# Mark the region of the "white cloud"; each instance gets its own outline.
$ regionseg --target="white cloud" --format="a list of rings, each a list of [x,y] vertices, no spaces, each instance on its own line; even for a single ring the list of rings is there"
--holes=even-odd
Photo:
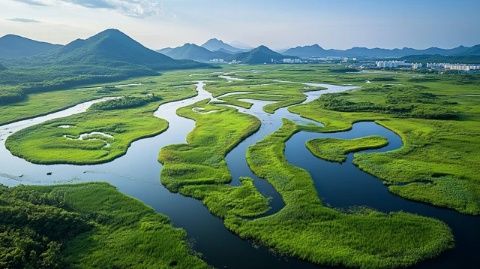
[[[46,1],[42,0],[15,0],[13,1],[19,2],[30,5],[41,6],[47,6],[47,5]]]
[[[99,8],[110,9],[115,10],[125,15],[132,17],[141,18],[161,14],[163,9],[162,4],[160,0],[59,0],[61,1],[70,3],[88,8]]]
[[[93,9],[97,8],[102,9],[107,9],[114,10],[124,15],[137,18],[142,18],[162,14],[163,10],[162,0],[14,0],[14,1],[23,3],[28,5],[39,6],[49,6],[53,7],[61,3],[67,3],[75,5]]]
[[[40,23],[40,21],[34,19],[22,18],[9,18],[11,19],[7,19],[10,21],[24,23]]]

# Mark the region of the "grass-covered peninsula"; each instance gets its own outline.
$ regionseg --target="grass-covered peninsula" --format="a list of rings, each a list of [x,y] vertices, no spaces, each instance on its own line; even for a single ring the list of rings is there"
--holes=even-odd
[[[87,184],[40,187],[21,186],[12,188],[0,186],[0,253],[0,267],[9,268],[133,268],[209,268],[206,264],[189,249],[184,230],[173,228],[168,219],[134,199],[123,195],[110,185],[103,183],[91,183]]]
[[[342,162],[346,160],[346,155],[349,153],[363,150],[368,149],[379,148],[384,146],[388,144],[388,140],[382,137],[376,136],[371,136],[348,140],[344,139],[323,138],[311,140],[306,143],[307,148],[316,156],[323,159],[330,161],[337,162]]]

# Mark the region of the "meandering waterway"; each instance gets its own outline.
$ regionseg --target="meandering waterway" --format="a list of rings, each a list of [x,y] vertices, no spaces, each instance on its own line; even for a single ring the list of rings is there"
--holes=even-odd
[[[133,143],[128,150],[127,154],[109,163],[96,165],[41,165],[33,164],[12,155],[5,147],[5,138],[20,130],[50,120],[84,112],[94,103],[104,101],[104,99],[83,103],[72,108],[40,117],[0,126],[0,183],[9,186],[24,184],[49,184],[105,181],[117,187],[121,192],[137,198],[153,208],[158,212],[169,216],[173,224],[186,230],[195,250],[199,252],[208,263],[219,268],[322,268],[294,258],[279,257],[264,247],[255,246],[250,242],[241,239],[227,230],[220,219],[212,215],[200,201],[170,192],[160,183],[159,177],[162,166],[157,160],[160,149],[171,144],[186,143],[186,137],[195,127],[194,121],[176,115],[177,109],[205,99],[217,100],[206,90],[204,82],[198,82],[197,87],[198,95],[189,99],[162,104],[155,113],[155,116],[167,120],[170,127],[164,132],[154,137],[142,139]],[[456,212],[406,200],[391,194],[380,180],[360,170],[352,164],[352,153],[344,164],[327,162],[313,156],[305,147],[305,142],[315,138],[325,137],[352,138],[370,135],[381,135],[389,140],[388,146],[373,151],[386,151],[396,149],[402,145],[401,139],[388,129],[371,122],[355,123],[353,129],[347,132],[323,134],[308,132],[299,132],[287,141],[285,154],[289,162],[309,171],[313,178],[319,195],[325,203],[335,207],[368,206],[385,212],[402,210],[438,218],[449,224],[455,234],[457,247],[436,259],[422,263],[418,267],[434,266],[438,268],[450,268],[454,265],[459,265],[465,268],[475,264],[480,264],[480,258],[475,254],[480,236],[480,222],[478,217],[468,216]],[[241,112],[256,116],[262,123],[260,129],[242,142],[226,155],[226,159],[233,179],[231,184],[238,185],[240,176],[252,177],[256,186],[263,195],[271,197],[271,208],[266,214],[273,214],[284,206],[281,197],[269,183],[255,176],[248,167],[245,156],[248,147],[256,143],[279,128],[284,117],[301,124],[320,124],[289,112],[286,108],[282,108],[271,114],[264,112],[263,107],[271,102],[255,100],[244,100],[254,104],[250,109],[236,108]],[[350,90],[352,86],[338,86],[322,84],[307,84],[313,86],[323,87],[327,90],[307,92],[305,102],[309,102],[326,93]]]

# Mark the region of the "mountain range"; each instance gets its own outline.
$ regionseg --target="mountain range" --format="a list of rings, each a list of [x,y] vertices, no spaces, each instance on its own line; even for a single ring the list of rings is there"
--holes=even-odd
[[[3,38],[3,51],[17,44],[18,48],[14,54],[3,55],[1,62],[7,69],[0,72],[0,85],[21,85],[26,92],[41,91],[66,87],[80,86],[78,85],[112,81],[139,76],[154,75],[161,71],[190,68],[209,67],[208,64],[196,62],[191,60],[176,60],[147,48],[120,31],[115,29],[107,29],[87,39],[78,39],[64,46],[54,45],[22,38]]]
[[[174,48],[166,48],[158,51],[175,59],[188,59],[203,62],[208,62],[213,59],[222,59],[227,62],[232,60],[239,61],[243,63],[264,63],[279,62],[287,58],[313,58],[344,57],[364,59],[379,59],[400,58],[409,56],[430,55],[437,55],[436,59],[442,59],[439,56],[459,59],[463,61],[470,61],[472,56],[478,55],[480,45],[469,47],[461,46],[450,49],[445,49],[434,47],[426,49],[415,49],[411,48],[393,49],[355,47],[345,50],[325,49],[317,44],[305,46],[300,46],[288,49],[280,52],[276,52],[264,46],[261,46],[251,50],[243,50],[232,46],[214,37],[201,46],[188,43],[180,47]],[[245,57],[250,51],[253,57]]]
[[[84,40],[78,39],[62,47],[51,54],[47,55],[45,59],[50,60],[54,63],[63,65],[76,64],[102,64],[114,66],[121,65],[135,65],[142,66],[156,70],[163,70],[196,67],[201,65],[192,61],[178,61],[149,49],[145,47],[125,34],[118,30],[112,29],[108,29]]]
[[[303,58],[320,57],[322,58],[327,57],[351,57],[376,59],[381,58],[399,58],[414,55],[440,55],[445,56],[468,55],[472,52],[468,52],[476,47],[467,47],[461,46],[450,49],[445,49],[434,47],[422,50],[413,49],[413,48],[392,49],[374,48],[356,47],[345,50],[325,49],[317,44],[307,46],[301,46],[289,49],[284,51],[283,54],[295,56]]]
[[[117,67],[119,66],[133,68],[140,67],[141,69],[164,70],[201,67],[206,65],[190,60],[176,60],[147,48],[141,44],[120,31],[115,29],[107,29],[87,39],[77,39],[63,46],[36,41],[21,37],[8,35],[0,38],[0,52],[6,52],[0,56],[7,65],[17,63],[21,65],[27,61],[31,66],[40,65],[70,66],[81,65],[90,65],[110,67]]]
[[[262,45],[247,52],[238,53],[230,56],[227,60],[239,62],[247,64],[268,64],[282,62],[282,60],[288,58],[293,58],[291,57],[285,56],[268,48],[268,47]]]
[[[10,34],[4,36],[0,38],[0,58],[9,59],[15,59],[29,57],[37,55],[51,52],[63,46],[33,40],[23,37],[15,35]]]
[[[224,47],[218,48],[218,50],[214,51],[209,50],[202,46],[199,46],[195,44],[187,43],[182,46],[174,48],[168,48],[157,51],[175,59],[188,59],[203,62],[208,62],[216,60],[222,60],[226,62],[237,62],[247,64],[253,64],[276,63],[282,62],[283,59],[288,58],[297,58],[290,56],[285,56],[268,48],[265,46],[260,46],[251,50],[243,52],[234,53],[230,51],[227,52]],[[226,44],[221,41],[221,44]]]
[[[187,43],[182,46],[175,48],[167,48],[157,51],[174,59],[188,59],[196,61],[204,62],[208,62],[214,59],[223,59],[227,58],[232,54],[225,52],[221,49],[216,51],[212,51],[200,46],[195,44]]]

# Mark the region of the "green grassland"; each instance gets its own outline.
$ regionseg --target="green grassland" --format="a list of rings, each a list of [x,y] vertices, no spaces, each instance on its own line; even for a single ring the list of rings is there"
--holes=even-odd
[[[337,131],[349,129],[354,121],[373,120],[399,134],[405,144],[401,149],[384,153],[355,154],[354,163],[362,169],[386,181],[391,191],[406,198],[431,203],[438,206],[453,208],[461,212],[471,214],[480,214],[480,169],[478,165],[480,158],[475,149],[480,147],[480,129],[478,123],[480,119],[480,101],[476,95],[478,91],[479,76],[429,74],[420,76],[410,73],[401,73],[397,74],[389,74],[389,83],[385,84],[382,80],[363,85],[362,89],[335,95],[320,99],[309,104],[290,108],[291,111],[301,115],[325,123],[324,131]],[[439,115],[450,114],[454,112],[455,118],[436,117]],[[341,104],[349,104],[349,111],[345,111]],[[391,86],[392,79],[397,84],[403,84],[408,86],[397,85]],[[410,107],[402,111],[401,106],[406,104]],[[417,96],[427,96],[426,100]],[[418,114],[414,111],[425,111]]]
[[[150,85],[149,89],[142,86],[137,89],[133,88],[128,90],[129,96],[119,99],[109,101],[92,106],[87,112],[51,121],[19,131],[7,139],[6,146],[13,154],[35,163],[51,164],[58,163],[84,164],[101,163],[109,161],[125,154],[130,144],[138,139],[155,135],[164,131],[169,126],[167,121],[154,117],[153,113],[161,103],[189,97],[195,94],[194,85],[176,84]],[[86,140],[78,139],[81,134],[88,134],[94,132],[100,132],[112,137],[104,138],[97,134]],[[58,128],[64,125],[72,126],[70,128]]]
[[[307,148],[316,156],[323,159],[334,162],[344,162],[348,153],[359,151],[367,149],[380,148],[388,144],[388,140],[382,137],[376,136],[371,136],[348,140],[344,139],[324,138],[317,139],[311,140],[306,143]]]
[[[258,129],[260,124],[259,120],[252,116],[240,113],[232,108],[209,104],[205,100],[195,104],[179,109],[178,114],[196,121],[196,127],[187,137],[188,144],[170,145],[161,150],[159,160],[164,165],[161,176],[162,183],[171,191],[177,191],[185,195],[191,196],[202,200],[207,207],[215,214],[221,217],[226,218],[232,215],[245,217],[258,215],[268,210],[268,202],[255,188],[251,180],[247,178],[242,179],[242,185],[234,187],[226,184],[232,180],[225,161],[225,155],[242,140]],[[195,112],[194,108],[201,108],[202,113]]]
[[[59,90],[35,93],[29,94],[24,98],[12,103],[0,105],[0,125],[57,111],[67,108],[86,101],[109,96],[127,96],[132,95],[136,96],[153,93],[160,97],[163,92],[180,88],[184,86],[193,84],[193,78],[189,76],[193,71],[175,71],[156,76],[151,76],[118,81],[110,83],[98,84],[93,84],[83,87],[79,87],[63,88]],[[5,87],[0,87],[0,94],[5,92]]]
[[[323,123],[326,127],[309,127],[314,131],[333,132],[350,129],[354,122],[369,120],[376,122],[400,135],[405,145],[400,149],[383,153],[355,153],[353,162],[361,169],[385,181],[390,191],[403,197],[453,209],[470,214],[480,214],[480,156],[478,152],[480,137],[479,75],[447,74],[429,74],[384,71],[351,73],[340,65],[287,65],[245,66],[225,66],[222,71],[246,80],[229,82],[218,77],[219,73],[208,70],[169,72],[163,75],[132,80],[143,85],[121,88],[104,85],[99,89],[78,89],[78,100],[88,100],[105,96],[127,96],[123,100],[96,107],[85,113],[49,122],[15,134],[7,140],[7,145],[15,154],[36,162],[91,163],[110,160],[124,153],[133,140],[160,132],[167,127],[167,122],[153,117],[153,111],[162,103],[194,95],[193,80],[207,81],[207,90],[218,96],[233,92],[244,93],[221,98],[228,103],[246,107],[252,105],[239,99],[254,99],[275,101],[264,109],[270,113],[281,107],[298,104],[306,99],[302,92],[313,89],[300,84],[305,82],[355,85],[361,88],[347,93],[328,95],[308,104],[289,107],[290,111]],[[315,263],[367,268],[404,267],[434,256],[453,246],[453,236],[446,224],[433,219],[400,212],[385,214],[368,209],[357,209],[345,212],[325,206],[317,194],[310,175],[305,171],[287,163],[283,154],[285,141],[302,127],[286,121],[281,129],[249,149],[247,159],[254,172],[271,183],[282,196],[286,206],[273,216],[251,219],[267,211],[269,201],[259,193],[249,178],[243,178],[239,186],[228,186],[231,179],[224,156],[243,139],[259,128],[259,121],[255,117],[239,113],[233,109],[204,101],[179,110],[178,114],[196,121],[196,128],[188,135],[187,144],[164,147],[158,159],[163,163],[162,182],[168,189],[202,200],[212,213],[222,218],[229,229],[243,237],[257,241],[283,254],[296,256]],[[28,95],[28,99],[0,108],[0,123],[53,111],[80,102],[69,98],[69,90]],[[338,148],[328,153],[330,158],[338,160],[348,152],[371,145],[370,138],[345,142],[329,141]],[[62,142],[65,134],[73,137],[94,131],[103,132],[113,136],[113,140]],[[61,160],[54,154],[63,147],[73,154]],[[57,97],[61,101],[42,105],[44,97]],[[324,141],[313,141],[311,146],[321,150]],[[59,125],[71,125],[75,128],[61,129]],[[107,253],[97,249],[98,255],[107,257]]]
[[[44,187],[29,187],[23,186],[12,188],[0,187],[0,212],[2,216],[0,220],[0,267],[6,268],[128,268],[209,268],[206,264],[188,248],[185,231],[172,227],[166,217],[158,214],[138,201],[120,194],[114,187],[104,183],[91,183],[87,184]]]
[[[212,213],[223,218],[227,227],[242,236],[262,243],[284,254],[297,256],[315,263],[359,267],[373,267],[378,268],[410,265],[423,259],[434,256],[452,245],[453,238],[447,226],[436,220],[404,213],[384,214],[370,210],[364,209],[351,213],[345,213],[323,206],[317,195],[312,181],[307,172],[287,164],[283,157],[283,144],[289,136],[298,130],[294,123],[287,122],[285,127],[251,149],[248,155],[249,164],[255,173],[270,181],[281,194],[287,206],[277,214],[254,220],[243,218],[256,216],[268,209],[265,199],[257,192],[249,179],[243,179],[241,187],[234,187],[224,184],[231,180],[224,159],[225,154],[243,138],[258,128],[258,121],[252,116],[241,114],[230,108],[208,104],[204,101],[179,110],[177,114],[196,120],[196,127],[188,137],[188,144],[168,146],[161,151],[160,160],[164,165],[162,172],[162,183],[172,190],[202,200]],[[202,108],[202,113],[196,113],[193,108]]]
[[[367,209],[361,209],[350,212],[343,212],[324,206],[318,197],[312,180],[306,171],[288,164],[283,154],[285,141],[299,129],[294,123],[285,120],[282,128],[250,148],[247,154],[248,163],[254,172],[271,183],[284,199],[286,206],[277,214],[251,221],[236,219],[229,220],[227,226],[244,237],[256,240],[282,253],[299,257],[316,263],[366,268],[381,268],[406,266],[435,255],[452,246],[453,239],[449,229],[444,223],[433,219],[400,212],[385,214]]]

